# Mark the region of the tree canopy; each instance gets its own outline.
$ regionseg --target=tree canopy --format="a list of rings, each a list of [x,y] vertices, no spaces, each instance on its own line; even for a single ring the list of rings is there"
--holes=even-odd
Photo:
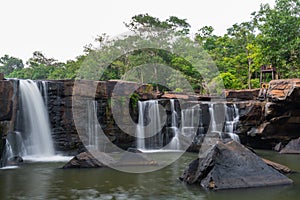
[[[120,79],[126,77],[139,82],[144,82],[147,77],[138,71],[140,67],[147,63],[169,66],[173,69],[178,71],[181,76],[172,71],[168,79],[174,86],[182,78],[188,80],[193,89],[205,93],[210,82],[218,82],[223,81],[225,88],[238,89],[259,87],[259,70],[261,65],[270,64],[275,66],[281,78],[293,78],[300,77],[300,0],[276,0],[274,8],[267,4],[262,4],[259,10],[250,14],[250,20],[245,22],[235,24],[228,28],[226,33],[221,36],[214,34],[214,28],[208,25],[200,28],[195,35],[190,35],[190,25],[186,19],[181,19],[175,16],[162,20],[148,14],[140,14],[133,16],[129,22],[124,23],[127,28],[138,34],[115,38],[111,38],[104,33],[96,38],[97,46],[100,46],[100,50],[94,45],[86,45],[83,55],[79,55],[76,59],[65,62],[60,62],[53,58],[49,58],[39,51],[35,51],[24,67],[22,59],[6,55],[0,58],[0,71],[8,77],[32,79],[66,79],[89,78],[96,80]],[[219,73],[214,72],[213,76],[209,76],[209,69],[203,69],[199,71],[194,65],[209,66],[213,63],[217,66]],[[93,66],[101,65],[99,59],[108,66],[105,70],[95,72]],[[211,58],[209,60],[203,52],[196,52],[194,45],[200,46]],[[170,45],[176,48],[178,52],[166,51]],[[138,74],[136,79],[126,75],[127,73]],[[169,30],[176,34],[171,36],[166,34]],[[148,41],[158,39],[156,43],[147,43]],[[145,37],[149,40],[139,40],[138,37]],[[203,58],[196,62],[194,56]],[[140,48],[144,46],[152,45],[152,48]],[[156,76],[164,70],[158,70]],[[210,80],[206,80],[202,77],[210,77]],[[121,55],[115,58],[110,55]],[[176,88],[179,92],[183,88]],[[133,68],[137,68],[133,73]]]

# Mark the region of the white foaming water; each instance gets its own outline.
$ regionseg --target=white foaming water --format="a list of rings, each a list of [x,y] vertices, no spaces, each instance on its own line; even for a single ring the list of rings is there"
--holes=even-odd
[[[12,148],[8,140],[6,139],[5,149],[6,153],[5,151],[6,154],[4,159],[8,159],[12,157],[13,157],[13,153]]]
[[[163,136],[161,133],[161,122],[158,101],[154,100],[151,100],[142,102],[140,101],[138,102],[139,116],[138,122],[136,130],[137,142],[137,148],[141,150],[149,149],[160,148],[163,146]],[[146,125],[145,122],[145,117],[147,117],[148,122]],[[149,141],[147,146],[146,147],[146,143],[145,138]],[[151,137],[154,136],[156,137]]]
[[[224,129],[227,134],[235,141],[240,142],[239,136],[233,132],[237,131],[236,130],[237,125],[239,121],[239,111],[236,105],[237,104],[229,105],[224,104],[225,114],[225,125]]]
[[[58,155],[54,155],[52,156],[48,156],[44,157],[38,156],[24,156],[23,159],[24,161],[35,162],[66,162],[72,159],[74,157],[70,156],[64,156]]]
[[[177,113],[175,109],[175,106],[174,99],[170,99],[171,111],[171,128],[173,131],[174,135],[170,143],[170,148],[173,150],[179,150],[180,148],[180,147],[179,130],[177,126]]]
[[[138,101],[139,118],[138,121],[136,133],[137,137],[137,148],[140,149],[145,149],[145,143],[144,139],[145,135],[144,130],[144,107],[141,101]]]
[[[49,122],[47,109],[46,108],[41,94],[36,83],[31,80],[20,80],[20,88],[23,113],[24,135],[25,140],[24,141],[26,152],[22,152],[24,157],[34,157],[39,158],[45,160],[47,157],[50,161],[55,155],[51,134]]]
[[[87,124],[88,142],[88,149],[91,150],[89,149],[99,150],[99,130],[97,116],[97,102],[94,100],[90,101],[87,101]]]
[[[1,168],[0,169],[1,170],[7,170],[20,168],[17,166],[6,166]]]
[[[211,123],[210,121],[211,132],[215,132],[217,131],[217,127],[215,119],[215,109],[214,109],[215,107],[213,103],[212,103],[210,104],[209,105],[209,109],[210,117]]]

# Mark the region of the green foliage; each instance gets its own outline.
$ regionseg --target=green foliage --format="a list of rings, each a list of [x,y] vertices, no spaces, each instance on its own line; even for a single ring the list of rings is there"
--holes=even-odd
[[[256,15],[258,26],[260,33],[258,39],[258,41],[261,47],[265,62],[277,67],[278,72],[279,70],[281,78],[286,78],[299,77],[300,65],[300,0],[276,0],[276,4],[274,8],[271,8],[268,4],[262,5],[260,11]]]
[[[25,67],[22,60],[17,58],[8,56],[9,55],[4,55],[4,56],[0,58],[0,72],[6,74],[4,75],[9,75],[11,73],[15,70],[19,70]]]
[[[115,39],[111,39],[104,33],[95,39],[101,48],[97,49],[92,45],[86,45],[84,50],[85,54],[64,63],[58,61],[53,58],[49,58],[39,51],[34,52],[32,57],[26,62],[27,66],[25,68],[22,60],[6,55],[0,58],[0,69],[7,77],[35,79],[80,79],[101,80],[120,79],[145,83],[150,83],[158,89],[181,91],[187,91],[187,85],[182,84],[185,80],[195,90],[207,92],[214,88],[216,93],[221,93],[223,85],[226,89],[239,89],[259,87],[259,75],[260,65],[271,64],[277,68],[281,78],[291,78],[300,77],[300,0],[277,0],[274,8],[267,4],[261,6],[260,10],[251,14],[251,20],[234,25],[228,29],[226,34],[220,36],[214,35],[214,28],[210,26],[205,26],[199,29],[194,38],[188,37],[190,26],[186,19],[181,19],[175,16],[171,16],[164,20],[145,14],[134,15],[128,23],[124,23],[127,28],[138,34]],[[169,52],[160,47],[168,47],[172,44],[179,52]],[[167,79],[168,85],[164,88],[154,80]],[[155,72],[146,74],[142,72],[146,64]],[[210,69],[214,65],[218,66],[219,72]],[[195,63],[194,54],[202,58]],[[204,52],[198,52],[200,45],[209,55]],[[166,33],[171,30],[176,34],[171,36]],[[152,48],[143,48],[149,45],[152,41]],[[166,67],[162,70],[161,66],[167,66],[171,69]],[[145,37],[145,40],[140,40],[140,37]],[[137,99],[133,97],[133,102]]]
[[[140,98],[138,94],[137,93],[133,93],[130,97],[130,103],[132,107],[132,108],[136,109],[138,106],[138,102]]]

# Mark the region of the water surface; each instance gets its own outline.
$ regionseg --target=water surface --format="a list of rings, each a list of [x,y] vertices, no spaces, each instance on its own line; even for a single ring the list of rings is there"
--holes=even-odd
[[[65,163],[61,162],[47,163],[43,162],[25,163],[16,168],[0,170],[0,199],[119,199],[203,199],[213,199],[252,200],[268,199],[272,200],[287,199],[289,200],[298,199],[300,195],[300,174],[295,173],[288,176],[294,180],[294,184],[289,186],[271,187],[231,190],[212,192],[202,190],[200,187],[187,185],[177,180],[184,169],[197,155],[189,153],[185,153],[177,162],[158,171],[141,174],[131,174],[114,170],[109,168],[93,169],[72,169],[64,170],[59,168]],[[269,151],[258,151],[259,154],[266,158],[289,166],[294,170],[300,171],[300,155],[282,155]]]

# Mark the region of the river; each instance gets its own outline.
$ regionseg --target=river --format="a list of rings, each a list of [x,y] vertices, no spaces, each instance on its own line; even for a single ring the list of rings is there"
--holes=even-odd
[[[190,153],[185,153],[182,157],[172,164],[158,171],[140,174],[132,174],[118,171],[110,168],[92,169],[60,169],[65,164],[61,162],[31,162],[27,161],[17,168],[5,169],[0,170],[0,199],[115,199],[119,200],[124,199],[187,199],[236,200],[261,200],[281,200],[285,199],[290,200],[299,199],[300,193],[300,173],[295,173],[288,175],[295,183],[289,186],[271,187],[243,189],[220,191],[215,192],[202,190],[199,186],[194,186],[186,185],[178,180],[184,169],[197,155]],[[270,151],[263,151],[259,150],[258,154],[265,158],[287,165],[293,170],[300,172],[300,155],[283,155]]]

